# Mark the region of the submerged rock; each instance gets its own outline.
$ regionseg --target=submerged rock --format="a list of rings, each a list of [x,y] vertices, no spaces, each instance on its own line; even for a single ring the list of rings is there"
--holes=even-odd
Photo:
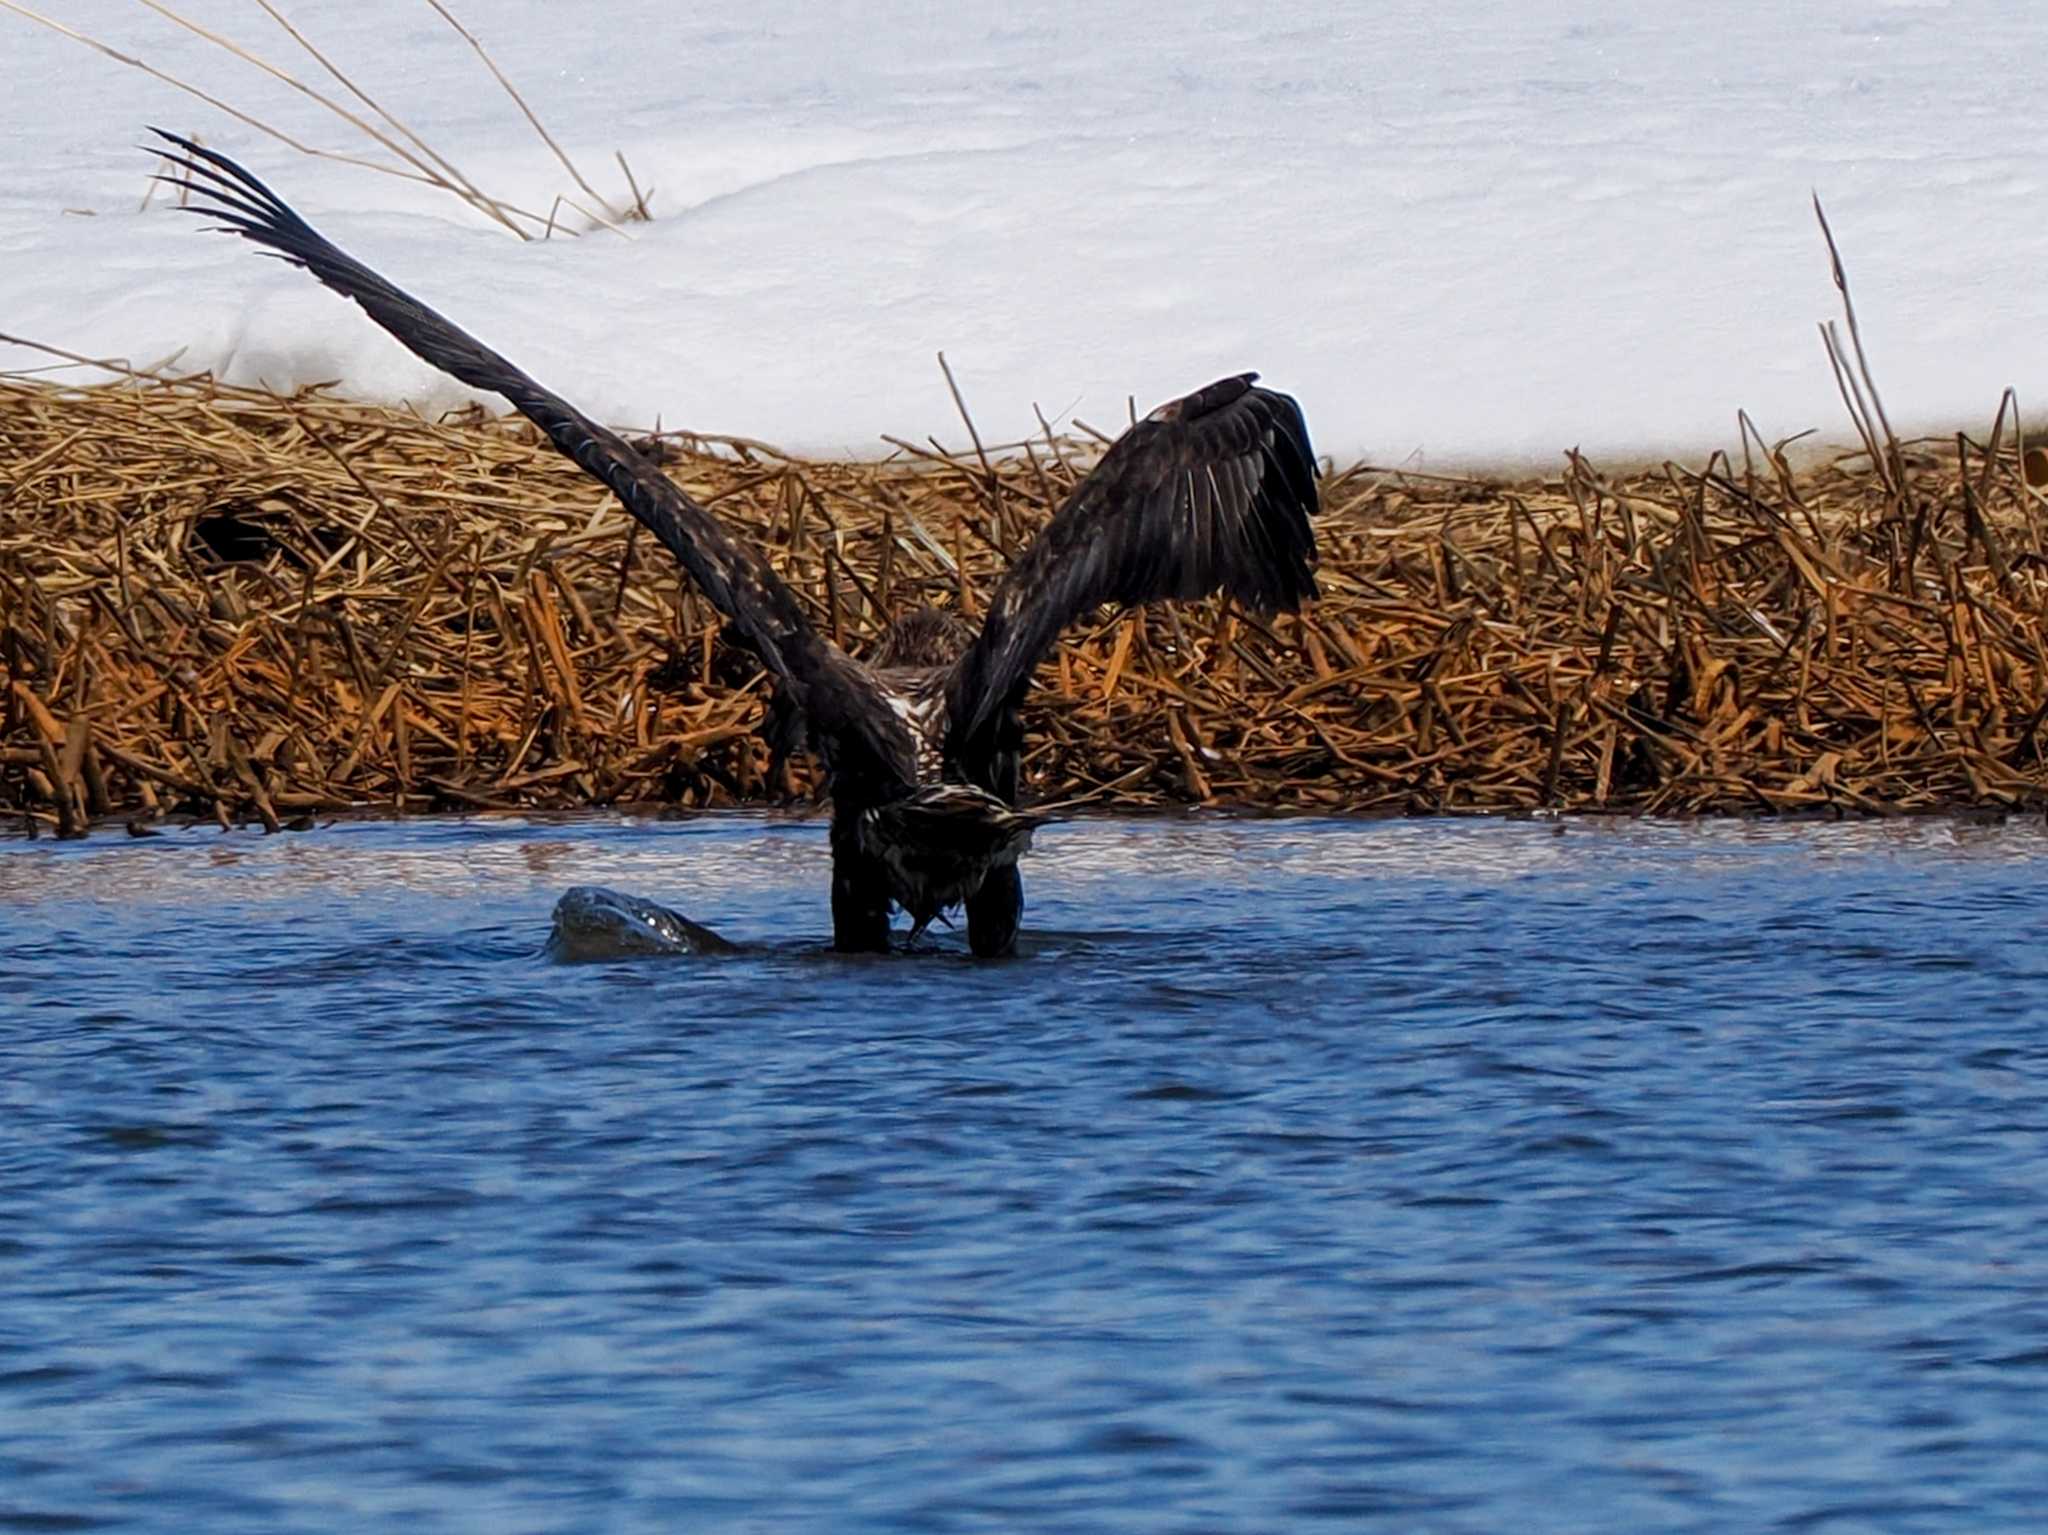
[[[554,909],[547,953],[556,960],[579,961],[661,955],[731,954],[738,947],[707,928],[670,909],[638,897],[598,887],[577,886],[564,893]]]

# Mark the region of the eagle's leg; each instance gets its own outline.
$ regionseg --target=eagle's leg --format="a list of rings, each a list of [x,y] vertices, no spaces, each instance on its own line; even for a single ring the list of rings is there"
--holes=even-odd
[[[1013,952],[1022,917],[1023,901],[1020,872],[1013,862],[993,871],[965,904],[970,948],[976,956],[984,958],[1004,957]]]
[[[1003,957],[1013,953],[1023,911],[1021,874],[1014,862],[993,871],[965,904],[970,948],[978,958]],[[1005,710],[997,721],[993,755],[975,771],[968,774],[969,780],[981,783],[1012,807],[1018,801],[1023,734],[1021,722],[1015,708]]]
[[[832,833],[833,869],[831,894],[834,932],[833,948],[840,952],[887,952],[890,947],[890,901],[886,871],[881,862],[857,848],[852,815],[834,818]]]

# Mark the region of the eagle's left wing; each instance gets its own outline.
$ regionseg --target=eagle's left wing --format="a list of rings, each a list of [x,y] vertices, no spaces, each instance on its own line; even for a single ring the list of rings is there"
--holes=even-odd
[[[187,178],[178,182],[193,194],[192,208],[312,275],[362,307],[369,317],[419,357],[472,387],[500,394],[543,430],[558,449],[610,489],[629,512],[668,548],[706,597],[722,612],[800,704],[837,777],[849,771],[882,786],[915,783],[915,745],[863,670],[816,630],[794,594],[756,549],[730,536],[714,516],[666,478],[651,461],[614,433],[597,424],[483,343],[325,239],[261,181],[228,157],[173,134],[154,130],[183,154],[171,157]]]
[[[1256,373],[1227,378],[1157,409],[1121,436],[999,582],[980,634],[959,660],[949,681],[949,756],[965,762],[981,755],[982,732],[1022,700],[1036,666],[1064,628],[1105,604],[1195,598],[1223,589],[1257,612],[1291,611],[1316,594],[1314,537],[1309,520],[1317,507],[1315,460],[1300,409],[1292,397],[1256,386]]]

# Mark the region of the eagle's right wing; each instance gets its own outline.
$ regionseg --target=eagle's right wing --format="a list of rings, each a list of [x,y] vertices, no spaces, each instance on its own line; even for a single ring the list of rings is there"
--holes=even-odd
[[[835,778],[848,771],[906,785],[915,783],[915,751],[908,734],[863,670],[817,632],[793,593],[758,552],[730,536],[712,515],[666,478],[653,463],[614,433],[594,422],[473,337],[326,240],[252,174],[226,156],[173,134],[152,130],[184,153],[172,157],[197,211],[315,276],[324,285],[359,304],[369,317],[419,357],[472,387],[498,393],[543,430],[558,449],[610,489],[634,518],[658,538],[798,702],[827,751]]]

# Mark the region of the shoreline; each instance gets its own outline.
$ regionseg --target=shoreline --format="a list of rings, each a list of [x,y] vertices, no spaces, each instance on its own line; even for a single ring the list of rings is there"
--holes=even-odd
[[[1046,826],[1155,822],[1211,825],[1312,822],[1347,826],[1428,820],[1550,826],[1562,830],[1647,825],[1673,828],[1765,824],[1785,827],[1950,824],[1971,827],[2000,827],[2048,808],[2048,804],[2013,807],[1964,804],[1864,811],[1841,803],[1772,813],[1709,810],[1682,814],[1650,814],[1618,809],[1452,810],[1432,813],[1397,810],[1321,811],[1234,804],[1170,804],[1130,807],[1110,802],[1048,816]],[[573,826],[589,820],[690,823],[706,820],[758,821],[775,826],[814,826],[822,837],[829,828],[830,802],[762,802],[696,809],[644,801],[552,807],[534,806],[499,810],[355,807],[319,813],[281,823],[276,834],[307,833],[344,826],[440,821]],[[186,832],[243,832],[272,836],[257,816],[220,822],[217,818],[160,811],[152,818],[114,814],[94,819],[68,839],[59,834],[54,813],[16,811],[0,817],[0,847],[52,841],[139,840]]]

